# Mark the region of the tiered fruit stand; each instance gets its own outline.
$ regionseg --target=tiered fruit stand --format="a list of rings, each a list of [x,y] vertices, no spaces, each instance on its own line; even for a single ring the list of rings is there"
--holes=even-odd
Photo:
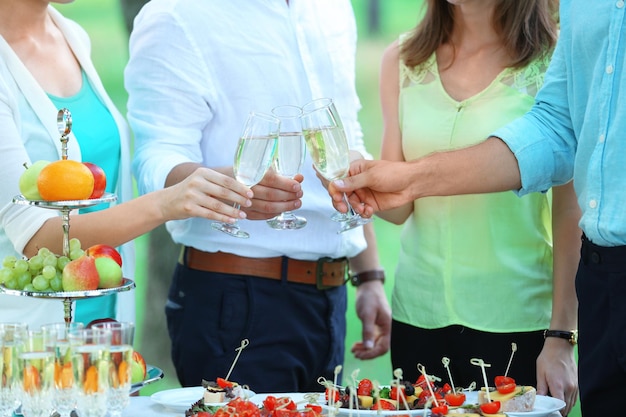
[[[103,296],[130,290],[135,288],[135,281],[124,277],[122,283],[119,287],[81,291],[48,291],[44,292],[19,290],[6,288],[4,284],[0,285],[0,293],[17,296],[29,297],[45,299],[57,299],[62,300],[64,307],[64,321],[69,324],[73,319],[72,305],[75,300]],[[117,197],[110,193],[105,193],[102,197],[85,200],[57,201],[30,200],[21,195],[14,197],[12,203],[20,205],[26,205],[59,211],[62,217],[63,239],[63,255],[69,257],[70,247],[69,243],[70,217],[70,211],[116,201]],[[70,112],[66,109],[61,109],[58,114],[57,121],[62,147],[62,159],[67,159],[67,146],[68,136],[71,131],[72,120]],[[148,365],[146,380],[132,385],[132,392],[136,392],[144,386],[163,378],[163,372],[158,368]]]

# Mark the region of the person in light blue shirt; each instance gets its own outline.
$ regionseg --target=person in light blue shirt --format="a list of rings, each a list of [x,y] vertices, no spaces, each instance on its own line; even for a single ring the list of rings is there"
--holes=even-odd
[[[626,295],[626,120],[626,74],[625,70],[626,10],[624,1],[604,1],[562,0],[560,6],[561,34],[541,91],[537,95],[535,105],[525,116],[498,130],[488,140],[470,148],[435,154],[408,162],[369,161],[359,160],[352,163],[350,177],[332,184],[329,189],[336,209],[347,211],[341,200],[341,192],[348,192],[356,210],[366,216],[427,196],[516,190],[519,195],[544,191],[573,179],[578,201],[582,214],[580,225],[583,231],[581,260],[576,278],[579,332],[579,380],[582,415],[608,415],[622,405],[621,394],[626,388],[626,305],[623,300]]]

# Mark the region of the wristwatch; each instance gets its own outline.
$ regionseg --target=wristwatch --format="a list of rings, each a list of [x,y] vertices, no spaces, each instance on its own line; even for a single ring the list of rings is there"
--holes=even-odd
[[[576,330],[565,331],[561,330],[554,330],[548,329],[544,331],[544,339],[548,337],[554,337],[561,338],[566,340],[573,346],[577,344],[578,340],[578,331]]]
[[[385,274],[383,270],[370,270],[372,271],[367,271],[352,275],[351,274],[350,281],[353,286],[357,287],[363,283],[371,281],[381,281],[384,285],[385,279]]]

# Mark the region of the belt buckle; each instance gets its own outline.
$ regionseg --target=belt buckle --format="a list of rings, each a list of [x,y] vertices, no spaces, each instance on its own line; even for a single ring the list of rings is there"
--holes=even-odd
[[[327,263],[340,261],[329,257],[324,257],[316,260],[316,288],[319,290],[325,290],[336,287],[336,285],[324,285],[323,283],[324,269],[323,265]],[[347,282],[348,270],[347,266],[344,270],[344,276],[343,283]]]

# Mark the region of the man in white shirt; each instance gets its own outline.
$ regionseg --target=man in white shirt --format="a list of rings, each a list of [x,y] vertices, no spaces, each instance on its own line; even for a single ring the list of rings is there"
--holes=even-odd
[[[196,218],[166,224],[173,240],[184,247],[172,281],[166,311],[174,364],[182,386],[198,386],[202,381],[227,376],[242,339],[250,340],[229,377],[259,392],[299,392],[324,390],[317,380],[320,376],[332,380],[335,367],[344,361],[346,290],[344,283],[349,273],[358,275],[357,312],[363,324],[363,340],[354,344],[353,351],[360,358],[376,357],[388,350],[390,315],[382,284],[385,277],[379,265],[372,224],[338,235],[339,225],[329,219],[335,211],[307,156],[301,176],[291,179],[270,172],[254,190],[255,196],[241,227],[251,234],[249,239],[238,239],[212,229],[209,221]],[[135,134],[135,172],[141,193],[178,183],[201,164],[231,175],[235,148],[242,125],[250,111],[270,112],[273,107],[284,104],[301,105],[315,98],[332,97],[341,115],[351,149],[367,156],[357,115],[360,105],[355,88],[356,27],[350,0],[273,0],[258,2],[243,0],[152,0],[143,8],[136,20],[130,44],[130,60],[124,76],[129,96],[128,117]],[[263,221],[283,211],[294,210],[309,221],[305,229],[285,231],[273,230]]]

